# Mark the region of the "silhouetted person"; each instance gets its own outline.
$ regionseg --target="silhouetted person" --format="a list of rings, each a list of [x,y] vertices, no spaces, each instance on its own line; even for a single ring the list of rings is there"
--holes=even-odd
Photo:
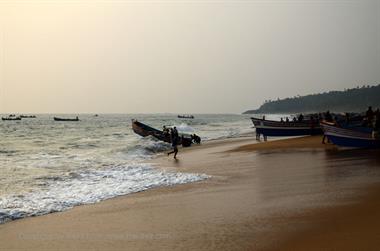
[[[170,136],[169,129],[165,126],[163,126],[163,133],[165,138],[168,138]]]
[[[289,123],[289,118],[287,116],[285,121],[287,122],[285,123]]]
[[[298,116],[298,121],[301,122],[303,121],[304,117],[302,113]]]
[[[282,123],[284,123],[284,121],[282,117],[280,121]]]
[[[330,111],[327,111],[324,116],[325,120],[326,121],[331,123],[332,121],[333,123],[333,119],[331,113],[330,115]]]
[[[324,118],[326,122],[332,123],[333,121],[332,115],[331,115],[329,110],[324,114]],[[325,144],[326,135],[324,134],[323,136],[322,143]],[[328,142],[329,144],[329,139]]]
[[[345,113],[345,120],[347,126],[350,122],[350,115],[347,111],[347,113]]]
[[[194,134],[192,135],[191,136],[191,137],[194,143],[200,144],[201,143],[201,139],[198,135]]]
[[[368,126],[371,126],[371,124],[373,120],[374,113],[371,106],[369,106],[367,111],[366,112],[366,116],[368,124]]]
[[[169,151],[168,156],[173,153],[174,153],[174,158],[175,160],[178,152],[178,147],[177,147],[179,139],[178,132],[175,126],[171,131],[171,141],[173,149],[174,150],[170,152]]]

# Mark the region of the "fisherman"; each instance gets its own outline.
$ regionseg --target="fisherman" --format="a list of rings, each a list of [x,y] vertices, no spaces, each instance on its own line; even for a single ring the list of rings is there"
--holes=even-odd
[[[199,144],[201,143],[201,139],[198,135],[194,134],[192,135],[191,136],[191,137],[194,143]]]
[[[332,122],[333,122],[332,114],[331,116],[329,109],[325,114],[324,116],[325,120],[326,121],[331,123]]]
[[[350,122],[350,114],[351,113],[347,112],[345,114],[345,120],[347,126]]]
[[[179,139],[178,131],[177,131],[176,127],[173,127],[171,130],[171,141],[173,149],[173,151],[172,151],[168,153],[167,152],[168,156],[173,153],[174,153],[174,158],[175,160],[178,152],[178,147],[177,147]]]
[[[289,118],[287,116],[285,122],[288,123],[289,123]]]
[[[369,123],[371,123],[371,122],[373,119],[374,113],[371,106],[369,106],[367,111],[366,112],[366,116]]]
[[[284,123],[284,121],[282,117],[281,116],[280,122],[283,123]]]
[[[303,121],[304,117],[302,113],[298,116],[298,121],[301,122]]]
[[[324,114],[324,118],[326,122],[332,123],[333,121],[333,119],[331,115],[329,110]],[[326,135],[325,134],[323,135],[322,144],[325,144]],[[328,143],[329,143],[329,141],[327,138]]]
[[[377,113],[375,116],[374,128],[373,131],[372,135],[374,139],[376,139],[380,138],[380,115]]]
[[[170,136],[169,129],[165,126],[163,126],[163,133],[165,137],[166,138]]]

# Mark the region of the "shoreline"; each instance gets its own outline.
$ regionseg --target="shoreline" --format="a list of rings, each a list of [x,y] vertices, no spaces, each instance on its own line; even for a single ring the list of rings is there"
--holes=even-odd
[[[184,249],[213,250],[219,249],[226,250],[317,250],[326,238],[329,244],[328,248],[338,247],[350,250],[358,249],[365,242],[378,244],[372,237],[380,234],[375,228],[370,228],[356,247],[343,237],[345,247],[340,241],[339,236],[328,230],[330,219],[337,219],[334,226],[346,237],[356,229],[344,221],[347,217],[357,223],[361,221],[354,215],[360,211],[362,216],[367,216],[367,224],[377,224],[375,209],[380,209],[380,205],[374,203],[374,198],[380,198],[380,186],[361,173],[340,177],[342,171],[353,171],[343,166],[335,166],[335,172],[327,173],[338,160],[349,161],[341,154],[337,157],[332,145],[317,146],[318,137],[305,137],[272,141],[256,144],[253,138],[239,138],[216,141],[192,148],[180,150],[177,161],[162,155],[149,161],[163,169],[183,172],[204,173],[213,177],[204,181],[168,187],[155,188],[142,192],[120,196],[94,204],[78,206],[67,211],[13,221],[0,225],[0,250],[40,250],[44,249],[77,250],[87,249],[98,250],[180,250]],[[376,161],[369,163],[375,172],[380,163]],[[364,161],[351,160],[354,169]],[[332,188],[327,189],[324,183],[330,178]],[[374,212],[374,216],[362,214],[367,210]],[[280,162],[284,173],[274,166]],[[306,168],[292,163],[307,163]],[[338,236],[334,245],[331,236]],[[308,163],[311,158],[316,163]],[[327,164],[329,168],[319,166]],[[347,213],[340,215],[341,210]],[[359,229],[360,223],[354,226]]]

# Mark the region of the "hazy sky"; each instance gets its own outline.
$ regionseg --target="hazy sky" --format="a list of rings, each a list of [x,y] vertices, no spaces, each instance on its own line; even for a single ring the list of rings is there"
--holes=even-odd
[[[348,88],[359,85],[380,83],[380,0],[345,0],[241,1],[199,1],[146,1],[46,0],[12,1],[0,0],[0,113],[82,113],[86,112],[103,113],[152,113],[161,112],[184,113],[239,113],[245,110],[258,107],[264,100]]]

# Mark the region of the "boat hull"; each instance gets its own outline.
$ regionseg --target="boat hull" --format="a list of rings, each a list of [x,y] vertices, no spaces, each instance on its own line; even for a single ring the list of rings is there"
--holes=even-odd
[[[59,121],[74,122],[79,121],[79,119],[70,119],[66,118],[68,119],[64,118],[60,118],[54,117],[54,121]]]
[[[368,133],[360,131],[354,129],[341,128],[333,125],[329,123],[321,123],[324,133],[329,140],[334,144],[341,147],[358,148],[380,148],[380,139],[372,137],[372,133]]]
[[[294,136],[313,135],[317,135],[322,134],[322,130],[319,124],[308,122],[282,122],[266,120],[261,119],[251,118],[252,121],[256,129],[256,134],[261,134],[265,136]]]

